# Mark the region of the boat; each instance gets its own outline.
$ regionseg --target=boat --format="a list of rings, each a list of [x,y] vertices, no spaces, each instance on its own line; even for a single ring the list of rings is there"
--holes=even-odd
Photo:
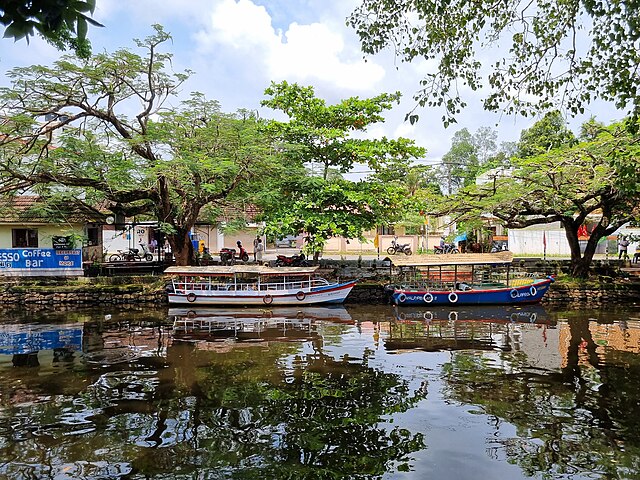
[[[469,305],[457,307],[441,306],[426,307],[422,306],[408,306],[404,308],[393,307],[391,318],[395,321],[460,322],[493,323],[516,323],[545,324],[550,325],[556,323],[548,315],[543,306],[538,304],[526,304],[522,306],[514,305]]]
[[[540,302],[550,285],[554,280],[553,276],[538,278],[526,272],[517,272],[512,268],[513,254],[507,250],[495,253],[451,255],[424,255],[394,259],[388,259],[398,271],[398,284],[390,286],[392,303],[400,306],[409,305],[519,305]]]
[[[356,284],[355,280],[342,283],[329,281],[316,275],[319,267],[271,267],[259,265],[233,265],[229,266],[170,266],[163,272],[171,277],[171,283],[168,289],[168,304],[265,306],[278,305],[305,305],[342,303]]]

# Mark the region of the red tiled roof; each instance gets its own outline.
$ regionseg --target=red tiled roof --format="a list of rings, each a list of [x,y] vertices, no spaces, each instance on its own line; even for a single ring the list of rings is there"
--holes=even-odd
[[[68,203],[56,205],[48,204],[40,200],[40,197],[33,195],[20,195],[11,197],[0,197],[0,223],[44,223],[49,224],[72,223],[82,223],[94,221],[100,221],[96,214],[88,208],[84,208],[79,204],[69,205]]]

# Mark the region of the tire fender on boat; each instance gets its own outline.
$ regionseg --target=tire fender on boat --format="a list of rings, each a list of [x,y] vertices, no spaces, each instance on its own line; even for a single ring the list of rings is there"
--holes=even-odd
[[[448,296],[448,300],[452,303],[456,303],[458,300],[458,295],[454,292],[450,292]]]
[[[448,320],[451,321],[457,321],[458,319],[458,312],[456,311],[450,311],[448,315]]]
[[[296,293],[296,299],[299,301],[303,301],[306,297],[305,293],[302,291],[300,291]]]
[[[263,303],[267,305],[270,305],[273,301],[273,297],[270,295],[268,294],[263,297]]]
[[[423,297],[424,302],[427,303],[431,303],[434,299],[433,295],[430,293],[425,293],[425,295]]]
[[[406,300],[406,295],[404,293],[400,293],[397,298],[397,299],[400,303],[404,303]]]
[[[433,320],[433,313],[429,311],[428,311],[423,314],[423,316],[424,320],[429,322],[429,321]]]
[[[193,302],[197,299],[197,296],[193,293],[189,293],[186,298],[187,298],[188,301],[192,303]]]
[[[518,292],[515,288],[511,290],[510,295],[512,299],[514,299],[518,297]]]
[[[537,294],[537,290],[535,286],[532,285],[529,290],[529,291],[531,295],[531,296],[535,296]]]

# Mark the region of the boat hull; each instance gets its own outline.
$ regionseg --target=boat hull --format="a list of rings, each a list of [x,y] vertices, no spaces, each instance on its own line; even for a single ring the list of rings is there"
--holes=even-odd
[[[356,283],[355,281],[339,284],[310,289],[284,290],[272,291],[268,290],[250,291],[200,291],[170,292],[168,296],[169,304],[200,305],[231,305],[254,306],[299,305],[330,304],[342,304]]]
[[[476,288],[465,291],[442,291],[395,288],[392,297],[392,302],[400,306],[407,305],[508,305],[528,304],[540,302],[553,280],[552,278],[546,278],[524,286],[483,289]]]

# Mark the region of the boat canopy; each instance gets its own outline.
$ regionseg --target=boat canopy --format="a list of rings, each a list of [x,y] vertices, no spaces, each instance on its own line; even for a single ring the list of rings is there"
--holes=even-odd
[[[260,265],[233,265],[229,266],[172,266],[165,269],[164,273],[168,275],[203,276],[232,276],[238,274],[249,274],[282,276],[283,275],[310,275],[314,273],[318,270],[319,266],[303,267],[271,267]]]
[[[513,257],[513,253],[509,251],[500,251],[502,252],[478,254],[457,254],[435,255],[434,254],[409,256],[389,257],[385,259],[391,262],[393,266],[398,267],[445,266],[464,266],[468,265],[499,264],[504,265],[512,263]]]

